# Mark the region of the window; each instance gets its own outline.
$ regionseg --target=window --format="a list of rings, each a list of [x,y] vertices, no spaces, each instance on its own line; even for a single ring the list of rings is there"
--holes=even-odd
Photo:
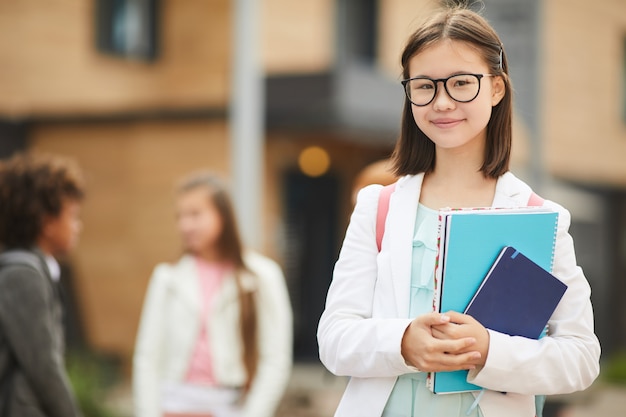
[[[339,3],[339,26],[340,40],[343,44],[343,52],[351,59],[370,64],[375,62],[377,53],[378,29],[378,0],[341,0]]]
[[[360,0],[353,5],[354,19],[355,17],[354,26],[354,51],[357,58],[363,61],[372,63],[376,60],[377,48],[378,24],[378,6],[376,0]]]
[[[160,9],[160,0],[97,0],[96,14],[97,42],[98,50],[125,58],[151,61],[157,58],[157,47],[158,13]]]

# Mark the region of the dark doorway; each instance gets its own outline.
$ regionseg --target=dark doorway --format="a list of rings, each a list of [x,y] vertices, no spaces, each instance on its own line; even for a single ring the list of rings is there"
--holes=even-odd
[[[608,247],[610,267],[608,275],[609,294],[608,301],[609,308],[607,319],[597,324],[600,329],[605,329],[607,338],[603,339],[598,332],[602,348],[603,356],[607,357],[626,351],[626,303],[624,303],[624,294],[626,294],[626,191],[616,190],[609,194],[609,211],[605,217],[606,224],[610,231],[609,243]]]
[[[23,151],[26,147],[27,127],[26,123],[3,120],[0,119],[0,159],[7,158],[17,151]]]
[[[297,172],[291,172],[285,175],[285,227],[286,231],[285,270],[294,312],[294,355],[296,360],[306,361],[318,359],[318,349],[316,334],[319,318],[323,310],[327,291],[332,278],[332,271],[337,255],[336,244],[338,179],[331,174],[313,178]]]

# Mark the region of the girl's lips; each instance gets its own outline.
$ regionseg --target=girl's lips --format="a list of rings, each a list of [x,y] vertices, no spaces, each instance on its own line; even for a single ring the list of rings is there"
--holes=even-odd
[[[462,122],[462,119],[450,119],[446,118],[444,119],[436,119],[431,121],[431,123],[435,125],[437,127],[445,129],[447,128],[451,128],[456,126]]]

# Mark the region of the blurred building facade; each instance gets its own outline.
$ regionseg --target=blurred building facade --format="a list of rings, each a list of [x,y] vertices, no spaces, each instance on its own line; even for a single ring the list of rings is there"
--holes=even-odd
[[[152,268],[160,261],[173,261],[181,253],[174,226],[173,189],[177,178],[191,170],[208,168],[228,176],[231,172],[229,114],[232,86],[233,1],[229,0],[100,0],[23,0],[19,2],[0,1],[0,158],[20,149],[66,154],[77,159],[88,175],[89,195],[84,207],[84,232],[79,249],[70,261],[78,314],[88,345],[128,360],[132,352],[142,300]],[[398,129],[403,100],[399,56],[407,37],[423,15],[438,4],[433,0],[318,0],[314,1],[260,0],[260,41],[266,95],[263,198],[261,250],[278,260],[285,269],[295,314],[295,350],[298,360],[316,359],[315,330],[352,204],[353,184],[363,167],[390,155]],[[626,4],[620,0],[529,0],[485,0],[483,12],[501,34],[509,56],[516,95],[514,170],[546,196],[571,209],[578,256],[592,284],[600,338],[611,349],[626,346],[626,260],[626,76]]]

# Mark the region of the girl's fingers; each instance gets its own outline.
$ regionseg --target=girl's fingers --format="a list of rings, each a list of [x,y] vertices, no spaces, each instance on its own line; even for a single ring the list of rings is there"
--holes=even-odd
[[[458,324],[469,324],[474,322],[475,320],[470,316],[466,314],[461,313],[454,311],[449,311],[444,314],[449,317],[450,321],[450,322]]]
[[[432,312],[422,315],[415,319],[418,323],[424,326],[434,326],[446,324],[450,322],[450,315]]]
[[[451,337],[446,336],[445,332],[447,327],[462,327],[450,322],[450,316],[437,313],[429,313],[416,318],[408,327],[402,340],[401,352],[406,362],[424,371],[442,371],[474,368],[481,355],[473,346],[477,344],[477,339],[471,336]]]
[[[439,353],[422,357],[416,363],[416,367],[422,371],[435,372],[445,371],[464,370],[475,369],[480,359],[480,353],[473,351],[462,354],[451,354]]]
[[[435,340],[434,345],[436,341],[436,351],[447,354],[457,354],[465,351],[469,348],[476,344],[476,339],[472,337],[466,337],[461,339]]]

